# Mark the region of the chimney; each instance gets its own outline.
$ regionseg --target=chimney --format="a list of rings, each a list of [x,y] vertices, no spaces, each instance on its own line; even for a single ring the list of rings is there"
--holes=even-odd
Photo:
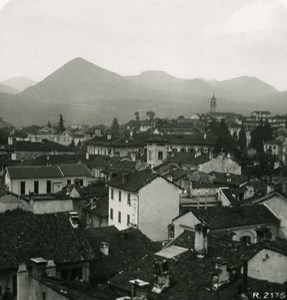
[[[243,264],[243,286],[242,291],[245,295],[247,292],[248,276],[248,263],[247,259],[244,259]]]
[[[109,243],[105,242],[101,242],[100,248],[100,252],[106,256],[110,255],[109,254]]]
[[[42,279],[46,274],[46,267],[47,261],[44,259],[40,257],[38,258],[33,258],[31,259],[32,265],[32,276],[37,279]]]
[[[164,261],[158,261],[154,262],[154,266],[156,278],[152,291],[153,292],[157,294],[160,294],[162,291],[170,286],[170,275],[168,261],[166,260],[162,260]]]
[[[196,225],[195,226],[195,242],[194,247],[195,251],[197,251],[200,256],[203,256],[208,253],[207,252],[208,245],[207,244],[207,234],[208,230],[207,226],[204,225],[200,223]]]
[[[56,277],[56,266],[53,260],[48,260],[46,266],[46,275],[49,277]]]
[[[30,289],[29,282],[29,274],[27,269],[27,265],[23,263],[19,265],[17,275],[17,300],[22,300],[29,299],[29,287]]]

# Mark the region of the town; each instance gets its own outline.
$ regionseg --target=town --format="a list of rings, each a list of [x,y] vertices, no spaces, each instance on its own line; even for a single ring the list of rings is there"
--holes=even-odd
[[[277,300],[287,300],[287,33],[287,0],[75,0],[0,0],[0,300]]]
[[[277,299],[286,299],[287,277],[287,115],[272,115],[269,111],[257,110],[246,116],[236,113],[220,112],[217,97],[213,94],[206,102],[210,109],[208,113],[182,115],[174,119],[156,117],[155,111],[147,111],[143,116],[137,111],[126,124],[120,124],[115,116],[110,124],[72,124],[66,127],[64,114],[60,114],[58,123],[41,126],[15,127],[2,117],[0,159],[1,166],[0,223],[0,292],[10,299],[120,299],[263,299],[264,294]]]

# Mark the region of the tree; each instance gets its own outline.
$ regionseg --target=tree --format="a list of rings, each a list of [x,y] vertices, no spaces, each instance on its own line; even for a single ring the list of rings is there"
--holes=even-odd
[[[70,149],[71,147],[72,149],[75,148],[75,144],[74,137],[71,141],[70,145]]]
[[[64,132],[65,131],[64,122],[62,114],[60,114],[58,127],[59,132]]]
[[[262,153],[264,150],[264,142],[272,140],[273,136],[272,128],[268,122],[266,122],[263,124],[262,120],[261,123],[252,131],[251,136],[251,143],[254,149],[255,148],[258,152]]]
[[[137,123],[138,121],[139,123],[140,119],[139,113],[137,110],[135,113]]]
[[[150,121],[153,121],[155,116],[155,112],[151,111],[148,111],[146,114]]]
[[[119,133],[119,129],[120,127],[118,121],[118,119],[116,118],[114,118],[111,126],[111,131],[113,135],[117,135]]]
[[[239,138],[238,143],[241,150],[244,150],[246,148],[247,142],[245,128],[243,124],[239,132]]]

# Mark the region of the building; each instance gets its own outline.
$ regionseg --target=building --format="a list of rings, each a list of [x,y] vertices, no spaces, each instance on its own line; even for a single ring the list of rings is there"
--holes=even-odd
[[[17,277],[19,277],[18,268],[20,264],[25,263],[30,268],[32,258],[36,264],[48,263],[47,261],[53,260],[55,265],[55,277],[64,280],[72,280],[76,278],[80,278],[85,281],[89,281],[89,261],[94,260],[94,254],[79,224],[77,215],[69,213],[64,213],[35,215],[30,212],[20,211],[18,210],[0,215],[0,240],[2,241],[0,247],[0,285],[2,292],[7,287],[12,291],[14,296],[16,296],[18,287],[17,282]]]
[[[144,150],[145,144],[143,141],[137,140],[133,138],[123,137],[113,137],[110,133],[106,136],[102,137],[97,137],[92,140],[86,141],[87,149],[87,155],[94,155],[117,156],[121,157],[130,156],[134,160],[140,157],[144,154]]]
[[[256,120],[261,120],[259,121],[263,120],[264,121],[269,119],[271,115],[272,114],[268,111],[260,110],[256,110],[251,113],[251,117],[255,119]]]
[[[223,153],[222,153],[217,156],[205,162],[202,162],[199,166],[199,171],[201,171],[205,173],[217,172],[222,173],[236,174],[241,175],[241,167],[238,162],[234,161],[230,156]]]
[[[168,244],[160,251],[151,255],[147,256],[117,275],[111,279],[110,285],[114,290],[125,291],[128,300],[132,290],[134,298],[159,300],[170,299],[200,299],[209,300],[226,299],[230,300],[247,299],[252,299],[255,290],[260,295],[276,291],[284,297],[286,292],[287,282],[282,284],[280,280],[286,273],[286,264],[279,265],[277,264],[272,267],[272,273],[278,266],[278,272],[282,276],[276,282],[262,281],[263,273],[268,273],[268,264],[257,265],[250,260],[265,247],[271,247],[277,251],[278,246],[285,247],[285,256],[287,246],[279,242],[265,242],[261,244],[246,245],[232,240],[232,234],[216,234],[206,231],[204,227],[198,226],[195,232],[186,230],[179,236]],[[136,281],[139,286],[132,286]]]
[[[110,227],[94,228],[85,228],[85,234],[94,252],[94,254],[97,259],[90,264],[91,283],[97,284],[109,281],[117,274],[129,268],[133,264],[147,255],[149,255],[161,249],[158,243],[153,242],[138,229],[132,228],[120,231],[114,226],[108,226]]]
[[[217,108],[217,103],[216,103],[217,101],[214,94],[213,95],[210,101],[210,111],[211,113],[215,113]]]
[[[179,195],[181,188],[168,180],[156,174],[149,171],[139,171],[128,175],[124,174],[117,176],[108,182],[109,190],[109,225],[114,225],[121,230],[129,228],[131,226],[136,226],[141,232],[154,241],[161,241],[167,239],[167,226],[170,222],[179,212]]]
[[[160,164],[167,159],[168,155],[174,154],[178,152],[188,152],[194,155],[192,157],[197,157],[203,154],[207,154],[211,152],[214,148],[216,140],[215,136],[207,134],[194,134],[192,135],[171,135],[154,137],[147,140],[147,161],[152,167],[156,166]]]
[[[75,155],[75,150],[57,143],[49,141],[38,142],[22,141],[18,141],[14,143],[13,149],[14,151],[11,156],[12,160],[31,160],[36,159],[44,155]]]
[[[6,167],[5,184],[10,192],[20,195],[27,195],[31,193],[38,194],[50,194],[60,192],[64,186],[77,182],[82,186],[86,186],[93,181],[91,173],[85,164],[60,164],[56,166],[26,166]]]
[[[284,195],[275,191],[273,192],[272,192],[262,196],[263,197],[258,197],[252,198],[242,202],[242,205],[264,205],[269,208],[272,212],[280,221],[280,226],[279,226],[277,235],[281,238],[287,240],[287,197]],[[258,207],[254,207],[255,210]]]
[[[197,224],[201,224],[207,226],[211,232],[223,232],[229,230],[234,233],[233,239],[237,241],[242,241],[248,243],[254,243],[265,240],[275,240],[278,236],[277,232],[280,225],[280,221],[270,209],[263,205],[259,205],[255,208],[250,206],[234,207],[218,206],[210,207],[207,209],[192,209],[188,212],[182,215],[180,215],[172,221],[171,231],[173,236],[176,237],[184,231],[184,229],[193,230]]]

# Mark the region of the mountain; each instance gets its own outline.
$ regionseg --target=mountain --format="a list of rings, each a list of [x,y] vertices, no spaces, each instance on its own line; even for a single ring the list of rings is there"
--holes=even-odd
[[[101,101],[124,98],[126,99],[151,97],[154,94],[144,88],[134,84],[117,74],[99,67],[81,58],[75,58],[54,72],[42,81],[34,86],[28,88],[20,94],[20,97],[28,99],[36,99],[40,101],[48,101],[54,103],[70,103],[85,104],[94,103],[96,100]]]
[[[0,84],[0,93],[15,94],[19,92],[19,91],[15,89],[1,83]]]
[[[159,90],[171,91],[175,93],[189,95],[194,94],[204,96],[209,96],[214,92],[218,96],[226,99],[235,100],[249,98],[256,98],[279,93],[274,87],[254,77],[244,76],[228,80],[221,81],[215,80],[208,81],[208,80],[196,78],[197,79],[181,79],[160,71],[148,71],[140,73],[140,75],[125,77],[132,82],[142,86]]]
[[[2,82],[2,84],[3,84],[20,92],[24,90],[28,87],[35,85],[37,82],[34,81],[26,77],[15,77],[11,78]]]
[[[275,94],[280,92],[270,85],[256,78],[256,77],[243,76],[241,77],[240,77],[228,80],[220,81],[215,82],[214,86],[219,87],[225,90],[244,97],[266,97],[264,96]]]
[[[204,79],[181,79],[160,71],[152,71],[144,72],[139,75],[123,77],[117,74],[97,66],[81,58],[77,58],[70,61],[58,69],[42,81],[15,95],[9,94],[0,94],[0,111],[8,121],[17,125],[42,124],[47,122],[58,123],[59,114],[63,115],[66,124],[83,122],[91,124],[100,123],[110,124],[115,116],[122,123],[134,118],[134,112],[139,111],[142,119],[146,119],[146,112],[150,110],[155,111],[157,117],[174,117],[209,111],[209,104],[213,91],[217,97],[218,111],[248,114],[255,109],[262,108],[267,109],[274,113],[286,113],[286,93],[280,93],[267,84],[253,77],[242,77],[224,81],[208,81]]]
[[[199,95],[208,96],[212,94],[213,90],[211,86],[206,81],[197,78],[193,79],[183,79],[172,76],[167,73],[160,71],[144,71],[140,75],[132,76],[126,76],[126,79],[134,83],[144,87],[151,88],[156,90],[170,92],[183,95]]]

